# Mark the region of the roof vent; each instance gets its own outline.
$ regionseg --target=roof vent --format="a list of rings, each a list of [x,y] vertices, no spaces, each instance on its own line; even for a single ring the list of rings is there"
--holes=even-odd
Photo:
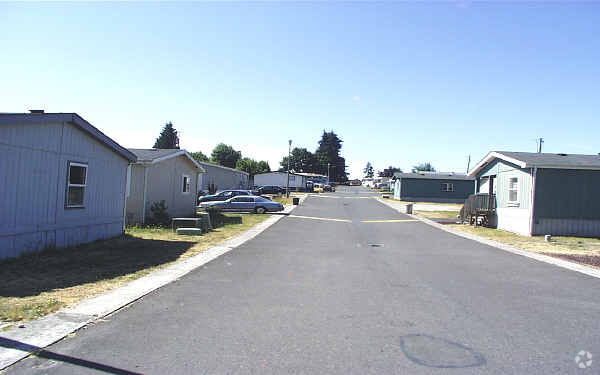
[[[567,154],[565,153],[559,153],[556,155],[563,156],[567,156]]]
[[[33,109],[35,110],[30,110],[30,113],[33,114],[43,114],[44,112],[44,110],[42,109]]]

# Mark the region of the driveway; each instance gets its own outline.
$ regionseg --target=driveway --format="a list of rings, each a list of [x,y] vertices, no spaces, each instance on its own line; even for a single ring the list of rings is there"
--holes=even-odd
[[[154,292],[112,316],[48,348],[48,352],[14,365],[6,374],[137,374],[317,374],[565,374],[598,373],[600,366],[595,360],[588,372],[579,369],[573,359],[583,349],[600,357],[600,280],[483,245],[428,226],[377,202],[371,193],[361,187],[342,187],[335,193],[308,197],[302,206],[252,240],[177,281]]]

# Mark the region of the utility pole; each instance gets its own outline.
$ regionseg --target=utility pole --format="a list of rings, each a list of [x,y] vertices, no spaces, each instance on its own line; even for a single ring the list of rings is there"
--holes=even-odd
[[[538,153],[541,153],[542,151],[542,145],[544,142],[543,138],[540,137],[538,143]]]
[[[289,141],[288,158],[287,175],[286,192],[286,196],[288,199],[290,195],[289,190],[289,180],[290,168],[291,152],[291,148],[292,140],[290,139]]]
[[[328,161],[327,176],[327,183],[329,184],[330,175],[329,171],[330,167],[330,163]]]
[[[467,173],[467,174],[469,173],[470,165],[471,158],[469,154],[468,158]]]

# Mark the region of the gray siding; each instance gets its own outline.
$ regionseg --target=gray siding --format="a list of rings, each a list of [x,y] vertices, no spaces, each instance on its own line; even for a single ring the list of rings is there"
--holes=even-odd
[[[48,247],[65,247],[115,236],[123,233],[123,214],[128,160],[69,123],[48,124],[20,124],[0,126],[0,204],[0,258],[14,257],[29,251],[38,251]],[[88,163],[87,182],[83,208],[71,209],[65,208],[67,166],[69,161]]]
[[[204,168],[206,172],[201,178],[202,181],[200,190],[208,190],[209,184],[215,184],[218,190],[237,189],[245,189],[249,188],[249,175],[243,172],[222,167],[208,163],[198,163]]]
[[[194,217],[197,203],[197,179],[199,171],[186,156],[182,155],[147,166],[134,165],[132,172],[131,191],[127,201],[127,225],[141,223],[144,210],[144,185],[145,169],[147,169],[146,199],[145,206],[146,220],[151,217],[150,207],[155,202],[165,201],[169,217]],[[182,181],[183,175],[188,175],[191,180],[189,193],[182,193]]]
[[[534,234],[571,235],[591,237],[600,237],[600,195],[598,187],[600,183],[600,171],[586,170],[540,169],[537,171],[534,219]]]
[[[402,178],[400,181],[400,199],[407,201],[422,201],[445,202],[464,202],[469,195],[473,193],[474,189],[474,180],[431,179],[422,179]],[[446,192],[442,191],[442,183],[450,183],[454,184],[454,192]]]

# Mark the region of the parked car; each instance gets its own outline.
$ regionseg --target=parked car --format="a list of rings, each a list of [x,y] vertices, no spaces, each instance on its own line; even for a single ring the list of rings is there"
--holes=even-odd
[[[284,194],[285,192],[285,188],[273,185],[265,185],[267,186],[262,186],[255,189],[251,192],[255,195],[272,194]]]
[[[202,196],[198,199],[198,203],[208,202],[215,201],[224,201],[239,195],[250,196],[252,195],[252,192],[245,190],[225,190],[212,195],[206,195]]]
[[[200,204],[200,207],[205,210],[210,209],[216,209],[227,212],[253,212],[261,214],[268,212],[273,212],[282,211],[284,208],[282,204],[278,202],[274,202],[266,198],[252,195],[248,196],[237,196],[224,201],[216,201],[204,202]]]

